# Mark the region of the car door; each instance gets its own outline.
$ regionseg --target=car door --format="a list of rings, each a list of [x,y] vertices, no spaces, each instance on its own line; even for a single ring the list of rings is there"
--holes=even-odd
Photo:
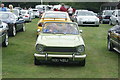
[[[118,38],[118,48],[120,54],[120,29],[118,32],[117,30]]]

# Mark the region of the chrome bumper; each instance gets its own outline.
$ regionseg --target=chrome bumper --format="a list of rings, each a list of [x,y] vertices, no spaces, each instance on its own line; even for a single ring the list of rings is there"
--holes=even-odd
[[[53,57],[58,58],[68,58],[73,60],[71,61],[81,60],[82,58],[82,60],[86,58],[86,54],[82,55],[74,55],[76,54],[70,55],[61,55],[49,54],[45,53],[47,54],[39,54],[35,53],[34,56],[35,57],[37,58],[35,59],[42,60],[49,60],[51,58],[55,58]]]

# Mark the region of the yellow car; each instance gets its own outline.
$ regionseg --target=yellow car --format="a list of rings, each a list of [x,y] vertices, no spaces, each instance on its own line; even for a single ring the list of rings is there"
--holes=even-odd
[[[70,18],[67,12],[53,11],[48,11],[44,13],[43,14],[41,18],[38,22],[37,37],[42,29],[42,26],[44,22],[52,22],[50,21],[58,22],[72,22],[70,19]]]

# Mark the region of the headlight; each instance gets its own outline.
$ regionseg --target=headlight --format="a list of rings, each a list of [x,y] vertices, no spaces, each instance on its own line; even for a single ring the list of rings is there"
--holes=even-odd
[[[40,52],[43,52],[44,50],[44,46],[40,44],[37,44],[36,46],[36,50]]]
[[[85,51],[85,49],[84,45],[81,45],[77,47],[77,52],[79,52],[80,53]]]

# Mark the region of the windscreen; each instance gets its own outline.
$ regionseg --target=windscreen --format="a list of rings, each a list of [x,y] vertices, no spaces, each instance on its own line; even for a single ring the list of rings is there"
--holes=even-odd
[[[50,33],[54,34],[52,33],[57,34],[72,34],[76,35],[80,33],[79,32],[76,24],[70,23],[46,23],[43,27],[42,32],[45,33]]]

